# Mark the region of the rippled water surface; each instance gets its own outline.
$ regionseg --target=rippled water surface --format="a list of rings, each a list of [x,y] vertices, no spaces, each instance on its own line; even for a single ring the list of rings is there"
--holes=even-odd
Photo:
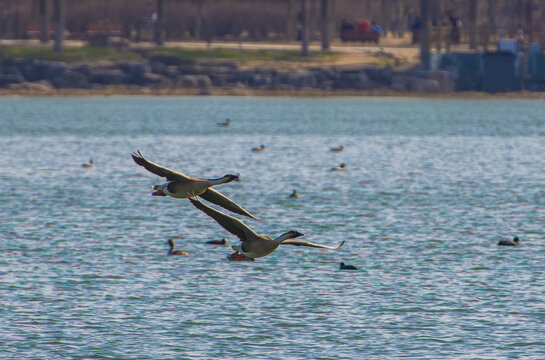
[[[545,103],[541,101],[507,100],[339,99],[192,98],[112,97],[108,98],[0,98],[0,180],[4,188],[0,195],[0,359],[241,359],[545,359],[545,246]],[[302,239],[332,245],[347,241],[339,251],[286,246],[254,263],[227,262],[228,247],[203,245],[204,241],[226,237],[233,245],[239,241],[185,200],[151,197],[151,186],[164,181],[134,164],[129,154],[137,149],[153,161],[194,176],[211,177],[240,172],[243,181],[219,186],[219,190],[260,217],[261,221],[243,220],[258,232],[275,237],[292,228],[306,234]],[[168,238],[191,255],[187,257],[166,257]],[[522,239],[521,247],[499,248],[497,242],[517,235]],[[359,272],[338,271],[340,261],[359,266]],[[342,162],[348,164],[345,172],[327,171]],[[214,125],[228,117],[233,121],[227,129]],[[266,151],[254,154],[249,148],[265,143]],[[90,170],[79,165],[92,158],[96,166]],[[302,195],[298,200],[287,197],[294,188]],[[332,153],[328,148],[343,145],[344,152]]]

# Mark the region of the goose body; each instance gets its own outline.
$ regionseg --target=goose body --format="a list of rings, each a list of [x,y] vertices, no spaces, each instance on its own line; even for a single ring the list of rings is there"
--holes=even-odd
[[[207,179],[191,177],[177,171],[172,170],[147,160],[138,150],[137,153],[133,153],[132,157],[136,164],[157,175],[165,178],[168,182],[161,185],[154,185],[152,190],[156,190],[151,194],[154,196],[170,196],[176,198],[186,198],[199,196],[206,200],[211,202],[233,212],[255,219],[255,217],[232,200],[210,187],[217,185],[231,182],[237,179],[237,175],[228,174],[216,179]]]
[[[94,165],[93,159],[90,159],[88,163],[83,163],[81,166],[84,168],[92,168]]]
[[[265,146],[263,144],[257,147],[252,148],[251,150],[254,152],[261,152],[265,150]]]
[[[516,237],[512,240],[502,240],[498,242],[498,245],[501,246],[518,246],[520,242],[520,239],[517,237]]]
[[[266,256],[272,253],[281,245],[305,246],[309,247],[329,249],[338,249],[344,244],[344,240],[339,246],[330,246],[322,245],[295,239],[304,235],[294,230],[286,232],[274,239],[267,236],[259,235],[241,221],[205,205],[196,199],[190,198],[190,202],[196,207],[212,218],[221,226],[226,230],[235,235],[241,240],[241,244],[233,248],[236,252],[230,256],[235,258],[240,254],[253,259]]]
[[[344,150],[344,146],[341,145],[341,146],[334,148],[330,148],[330,151],[335,152],[340,152]]]
[[[165,243],[168,244],[170,248],[168,252],[167,251],[167,255],[188,255],[190,254],[186,251],[180,250],[174,250],[174,243],[172,239],[170,239]]]

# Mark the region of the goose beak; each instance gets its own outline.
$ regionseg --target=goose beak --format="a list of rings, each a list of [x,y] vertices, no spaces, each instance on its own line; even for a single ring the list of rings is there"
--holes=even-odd
[[[303,236],[305,235],[297,231],[295,231],[293,237],[294,238],[302,236]]]
[[[152,196],[167,196],[162,190],[158,190],[154,192],[153,191]]]

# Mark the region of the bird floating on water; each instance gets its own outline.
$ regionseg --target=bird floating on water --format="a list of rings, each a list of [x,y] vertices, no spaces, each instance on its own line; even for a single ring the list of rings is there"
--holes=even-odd
[[[92,168],[94,165],[93,159],[90,159],[88,163],[83,163],[81,166],[84,168]]]
[[[329,170],[331,171],[344,171],[346,167],[346,164],[344,163],[342,163],[338,166],[334,167]]]
[[[263,152],[265,149],[265,145],[261,144],[263,145],[261,145],[257,147],[252,148],[251,150],[254,152]]]
[[[237,175],[228,174],[216,179],[207,179],[191,177],[177,171],[172,170],[152,162],[144,158],[140,151],[133,153],[132,157],[135,162],[149,171],[159,176],[166,178],[167,183],[153,186],[153,196],[170,196],[176,198],[186,198],[198,196],[213,203],[233,212],[255,219],[257,218],[230,199],[219,192],[211,188],[213,186],[230,182],[236,179]]]
[[[189,198],[190,202],[196,207],[215,220],[221,226],[226,230],[235,235],[241,240],[241,245],[231,247],[236,251],[229,257],[235,259],[241,255],[248,257],[253,259],[266,256],[272,253],[281,245],[290,245],[329,249],[338,249],[344,244],[344,240],[339,246],[327,246],[294,239],[304,235],[294,230],[286,232],[274,239],[270,237],[257,234],[249,227],[241,221],[233,217],[205,205],[193,198]]]
[[[216,123],[217,126],[221,126],[225,127],[229,126],[230,123],[230,119],[228,118],[224,121],[226,122],[220,123]]]
[[[172,239],[170,239],[165,243],[168,244],[170,248],[168,252],[167,251],[167,255],[188,255],[190,254],[186,251],[180,250],[173,250],[174,248],[174,243]]]
[[[352,265],[347,265],[343,262],[341,262],[340,265],[340,270],[358,270],[358,268]]]
[[[501,246],[517,246],[520,244],[520,240],[518,237],[514,237],[514,239],[512,240],[502,240],[498,242],[498,245]]]
[[[289,196],[289,198],[298,198],[300,197],[299,193],[296,193],[298,192],[294,189],[292,193]]]
[[[226,245],[227,241],[226,238],[224,238],[220,240],[210,240],[205,242],[205,244],[218,245]]]
[[[330,149],[331,152],[340,152],[344,150],[344,146],[340,145],[342,146],[331,148]]]

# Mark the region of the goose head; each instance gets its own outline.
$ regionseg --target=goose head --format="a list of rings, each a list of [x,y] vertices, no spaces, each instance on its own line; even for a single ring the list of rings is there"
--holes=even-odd
[[[284,240],[293,239],[305,235],[295,230],[291,230],[281,235],[277,238],[274,240],[279,243],[280,243],[284,241]]]
[[[154,185],[153,184],[152,189],[155,190],[152,194],[152,196],[166,196],[171,194],[171,193],[168,188],[170,184],[170,182],[160,185]]]

